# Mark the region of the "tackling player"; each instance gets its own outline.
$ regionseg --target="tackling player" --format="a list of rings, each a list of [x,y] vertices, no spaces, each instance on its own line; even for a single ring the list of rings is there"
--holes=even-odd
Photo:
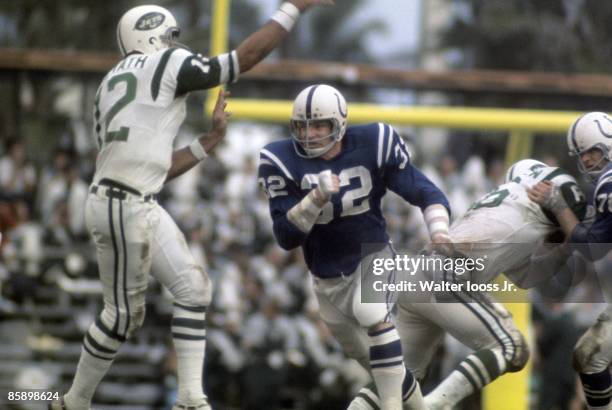
[[[158,205],[156,198],[164,183],[196,165],[224,137],[227,115],[224,111],[226,94],[221,92],[216,106],[211,133],[195,140],[186,148],[173,152],[173,143],[186,114],[185,101],[189,92],[236,81],[240,73],[248,71],[278,45],[291,29],[302,11],[320,4],[332,4],[333,0],[291,0],[282,4],[271,20],[241,43],[236,50],[211,58],[192,52],[175,42],[180,32],[173,14],[160,6],[148,5],[132,8],[121,17],[117,27],[117,40],[123,59],[108,72],[97,91],[94,112],[94,132],[99,150],[95,173],[86,205],[87,225],[96,246],[100,277],[103,287],[104,309],[86,333],[78,366],[71,388],[60,401],[52,403],[51,408],[73,410],[88,409],[97,386],[109,368],[120,347],[143,323],[145,312],[145,294],[150,272],[173,294],[174,302],[171,330],[177,358],[178,394],[173,409],[210,409],[202,384],[205,343],[205,314],[211,300],[212,286],[208,275],[195,261],[180,230],[165,210]]]
[[[475,351],[460,363],[450,375],[425,398],[427,408],[433,410],[451,409],[464,398],[488,384],[504,373],[520,371],[527,363],[529,352],[524,338],[516,327],[509,312],[500,304],[477,292],[454,292],[446,303],[413,303],[407,293],[400,295],[396,320],[398,331],[401,337],[405,364],[419,378],[424,377],[428,366],[446,332]],[[550,167],[539,161],[527,159],[516,163],[507,171],[505,183],[484,196],[451,225],[449,233],[454,249],[466,257],[475,258],[487,256],[486,268],[469,277],[474,282],[490,282],[503,272],[521,287],[530,287],[542,282],[555,273],[554,269],[541,270],[541,264],[559,258],[556,248],[542,256],[533,254],[539,245],[560,229],[554,216],[529,199],[526,190],[541,180],[552,181],[560,190],[578,217],[583,218],[586,211],[585,198],[573,178],[560,168]],[[349,408],[353,410],[378,409],[378,398],[372,385],[361,389]],[[450,271],[447,280],[454,280]]]
[[[309,269],[313,276],[314,288],[319,304],[320,315],[348,356],[356,359],[366,368],[370,370],[381,397],[381,409],[400,409],[404,400],[409,408],[422,409],[422,396],[418,384],[404,366],[399,335],[389,319],[389,306],[385,303],[361,303],[361,265],[368,266],[373,257],[393,258],[394,252],[390,245],[380,204],[388,188],[422,209],[433,242],[448,242],[449,205],[443,193],[411,164],[404,142],[390,126],[382,123],[347,127],[347,104],[341,93],[333,87],[321,84],[307,87],[295,98],[290,125],[293,138],[274,142],[263,148],[260,153],[259,181],[268,196],[274,234],[280,246],[287,250],[301,246]],[[369,254],[362,254],[362,244],[378,244]]]
[[[592,260],[598,260],[610,255],[610,245],[612,236],[612,118],[603,112],[590,112],[579,117],[568,130],[567,142],[571,155],[577,156],[580,170],[588,175],[594,183],[593,205],[596,211],[595,220],[591,226],[581,223],[569,209],[565,200],[555,187],[543,182],[537,185],[529,192],[530,198],[551,210],[559,220],[568,239],[569,244],[578,244],[578,251]],[[612,380],[609,367],[612,361],[612,304],[608,303],[596,322],[579,340],[574,350],[573,364],[580,376],[589,409],[612,409]]]

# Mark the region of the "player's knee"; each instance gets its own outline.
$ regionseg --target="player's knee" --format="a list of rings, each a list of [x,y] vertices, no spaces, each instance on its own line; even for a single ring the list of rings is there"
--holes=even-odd
[[[523,335],[518,330],[515,332],[513,332],[512,337],[514,344],[515,352],[513,356],[510,360],[507,360],[507,372],[517,372],[523,369],[526,365],[529,359],[530,355],[530,351],[525,339]]]
[[[123,324],[127,323],[127,316],[125,311],[117,310],[115,306],[105,306],[99,316],[99,321],[97,324],[101,331],[101,334],[109,336],[100,344],[106,346],[110,339],[117,340],[124,343],[127,338],[125,328],[119,330],[119,324]]]
[[[141,328],[144,322],[145,316],[145,305],[141,305],[143,306],[138,306],[133,308],[133,309],[130,313],[130,320],[128,328],[126,334],[126,339],[133,336],[137,330]]]
[[[573,351],[572,358],[572,366],[576,372],[580,373],[584,373],[585,364],[584,355],[579,352],[577,348]]]
[[[379,322],[367,327],[367,329],[369,334],[371,333],[375,333],[380,332],[386,329],[388,329],[394,327],[393,323],[389,322]]]
[[[175,299],[175,302],[187,306],[206,306],[210,305],[212,298],[212,291],[213,285],[209,276],[202,267],[195,266],[186,271],[181,273],[182,280],[180,281],[178,286],[171,290]]]
[[[587,338],[582,338],[578,343],[575,348],[573,352],[572,359],[572,365],[575,370],[580,373],[593,373],[594,371],[592,364],[592,359],[597,350],[595,344],[590,342]]]
[[[609,325],[607,321],[598,320],[579,340],[574,349],[572,361],[574,369],[581,373],[594,373],[602,371],[609,366],[610,363],[605,354],[601,354],[607,350],[602,345],[610,331],[607,327]]]
[[[356,319],[360,325],[370,331],[384,330],[384,328],[392,326],[392,324],[384,320],[389,316],[386,304],[382,303],[363,303],[359,300],[361,295],[357,295],[353,303],[353,312]]]
[[[141,328],[144,322],[145,314],[145,305],[144,300],[137,302],[133,301],[129,304],[127,308],[121,307],[118,310],[116,306],[105,306],[100,315],[101,324],[112,333],[114,333],[114,337],[123,341],[133,336],[136,331]]]

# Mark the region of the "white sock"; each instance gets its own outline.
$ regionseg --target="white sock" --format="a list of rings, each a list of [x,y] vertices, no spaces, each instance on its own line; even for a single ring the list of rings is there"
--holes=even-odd
[[[493,350],[481,350],[469,356],[460,363],[450,375],[446,378],[429,394],[425,398],[425,402],[428,407],[456,405],[459,401],[473,393],[474,391],[479,390],[505,372],[506,364],[502,354],[497,348]]]
[[[194,307],[186,306],[175,303],[173,312],[172,325],[172,336],[177,359],[178,387],[177,403],[197,404],[203,401],[205,397],[203,389],[203,371],[206,341],[205,318],[206,306]]]
[[[405,376],[406,370],[404,366],[400,340],[395,327],[390,327],[382,330],[369,333],[370,339],[370,365],[372,374],[379,394],[381,410],[394,410],[401,409],[402,405],[402,385]]]
[[[89,409],[94,393],[102,379],[110,367],[119,348],[125,339],[117,335],[106,326],[99,317],[90,327],[84,338],[83,345],[79,361],[72,385],[70,389],[64,398],[67,407],[72,410]]]

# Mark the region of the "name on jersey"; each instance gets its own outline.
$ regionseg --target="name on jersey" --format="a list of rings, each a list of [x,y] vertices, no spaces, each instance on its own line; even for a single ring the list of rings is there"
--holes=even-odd
[[[139,69],[144,68],[145,63],[148,57],[149,56],[143,55],[134,55],[123,60],[112,69],[110,73],[115,73],[121,71],[131,69]]]

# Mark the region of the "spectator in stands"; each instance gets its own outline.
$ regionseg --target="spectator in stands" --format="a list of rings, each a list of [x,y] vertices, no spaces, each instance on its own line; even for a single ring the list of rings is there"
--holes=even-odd
[[[21,196],[29,202],[33,199],[35,189],[37,180],[34,166],[27,160],[24,142],[14,139],[8,141],[6,145],[6,155],[0,158],[0,190],[8,194]]]

